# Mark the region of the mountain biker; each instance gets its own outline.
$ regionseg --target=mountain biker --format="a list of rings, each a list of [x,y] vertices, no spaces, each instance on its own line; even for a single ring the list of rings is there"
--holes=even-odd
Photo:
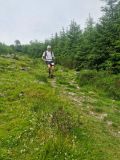
[[[47,77],[52,78],[54,77],[53,72],[54,74],[54,68],[55,66],[54,61],[55,57],[53,51],[52,53],[52,49],[50,45],[48,45],[47,48],[47,50],[43,53],[42,58],[46,63],[48,67],[48,70],[49,76]]]

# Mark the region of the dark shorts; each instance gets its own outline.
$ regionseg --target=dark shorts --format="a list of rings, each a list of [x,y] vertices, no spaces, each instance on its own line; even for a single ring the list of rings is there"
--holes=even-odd
[[[55,65],[53,61],[46,61],[46,64],[49,65],[54,66]]]

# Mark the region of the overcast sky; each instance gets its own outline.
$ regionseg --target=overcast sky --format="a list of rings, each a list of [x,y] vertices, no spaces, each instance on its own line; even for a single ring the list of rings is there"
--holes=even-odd
[[[96,23],[98,19],[102,15],[101,10],[102,2],[99,0],[0,0],[0,42],[3,42],[7,44],[13,44],[14,40],[18,39],[23,43],[29,43],[30,40],[34,40],[36,39],[40,41],[42,41],[48,38],[53,34],[60,31],[63,26],[65,28],[69,26],[70,22],[70,21],[74,19],[79,25],[80,23],[81,28],[84,28],[84,26],[89,14],[90,13]]]

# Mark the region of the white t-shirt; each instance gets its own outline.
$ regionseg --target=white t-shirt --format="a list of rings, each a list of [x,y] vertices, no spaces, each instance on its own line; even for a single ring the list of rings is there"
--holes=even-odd
[[[43,53],[42,58],[44,58],[44,56],[46,61],[52,61],[54,59],[54,53],[50,51],[46,51]],[[45,56],[46,56],[46,57]]]

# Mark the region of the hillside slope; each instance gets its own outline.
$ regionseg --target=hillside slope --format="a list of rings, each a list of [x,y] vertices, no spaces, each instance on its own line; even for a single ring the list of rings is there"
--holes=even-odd
[[[40,59],[33,59],[23,56],[19,56],[16,59],[4,57],[0,57],[0,160],[72,160],[119,160],[120,154],[119,150],[120,146],[120,126],[119,128],[120,120],[120,102],[103,97],[91,90],[85,90],[79,87],[76,81],[76,75],[75,71],[66,69],[60,66],[56,66],[56,79],[47,79],[46,66],[41,61]]]

